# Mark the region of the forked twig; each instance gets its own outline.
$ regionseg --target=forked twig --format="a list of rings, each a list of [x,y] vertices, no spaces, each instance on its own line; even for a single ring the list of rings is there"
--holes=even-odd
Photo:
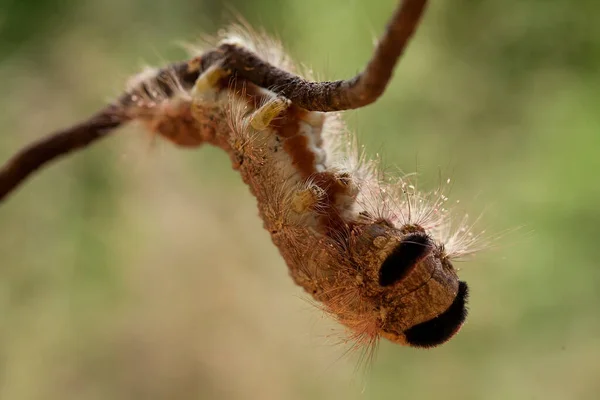
[[[236,75],[287,98],[297,105],[311,111],[336,111],[359,108],[374,102],[384,91],[390,79],[396,64],[418,25],[428,0],[403,0],[398,6],[364,71],[351,79],[329,82],[310,82],[261,60],[253,53],[241,47],[231,44],[224,44],[215,49],[201,55],[198,59],[200,63],[180,62],[163,69],[164,73],[174,74],[182,84],[191,86],[196,78],[210,66],[219,63]],[[115,105],[109,105],[89,119],[55,133],[24,148],[11,158],[0,170],[0,202],[29,176],[47,163],[73,151],[81,149],[106,136],[113,130],[129,120],[126,112],[129,97],[126,93]],[[161,85],[161,73],[156,80]],[[165,91],[169,90],[168,84],[164,84]],[[195,69],[190,69],[191,65],[196,65]]]

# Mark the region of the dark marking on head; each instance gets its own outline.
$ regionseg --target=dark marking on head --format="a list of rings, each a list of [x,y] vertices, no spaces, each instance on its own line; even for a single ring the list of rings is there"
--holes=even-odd
[[[390,286],[402,280],[416,266],[419,261],[429,254],[433,247],[433,244],[429,236],[423,233],[418,232],[407,235],[403,239],[393,251],[388,256],[383,263],[379,271],[379,284],[382,286]]]
[[[468,286],[464,281],[459,281],[458,293],[454,301],[446,311],[434,318],[430,320],[414,326],[404,332],[407,344],[416,347],[428,348],[437,346],[445,342],[456,334],[466,319],[467,313],[466,305],[468,298]]]

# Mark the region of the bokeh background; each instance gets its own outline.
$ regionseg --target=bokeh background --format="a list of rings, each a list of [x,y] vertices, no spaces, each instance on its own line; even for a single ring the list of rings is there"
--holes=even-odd
[[[386,94],[374,105],[347,114],[346,119],[371,154],[379,153],[388,165],[406,172],[418,171],[420,187],[434,189],[441,179],[452,178],[451,201],[460,200],[457,211],[482,216],[477,228],[495,239],[493,247],[460,264],[462,276],[471,286],[470,318],[460,334],[446,345],[430,351],[405,348],[383,342],[369,368],[356,371],[357,357],[336,343],[342,330],[315,309],[287,275],[287,270],[256,214],[256,204],[224,155],[214,148],[182,151],[132,127],[37,174],[0,206],[0,399],[504,399],[600,399],[600,183],[600,25],[597,21],[600,3],[592,0],[465,0],[451,2],[433,1]],[[321,78],[348,78],[362,68],[395,5],[395,0],[228,0],[0,0],[1,161],[35,138],[89,115],[119,93],[127,77],[146,64],[160,65],[187,57],[179,44],[216,30],[233,19],[232,9],[281,38],[296,59],[312,67]]]

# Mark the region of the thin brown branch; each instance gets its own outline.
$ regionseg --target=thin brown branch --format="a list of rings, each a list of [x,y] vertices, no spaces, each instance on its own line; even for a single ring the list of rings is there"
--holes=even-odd
[[[216,49],[206,52],[194,60],[176,63],[161,70],[154,80],[168,96],[170,93],[169,78],[176,77],[183,87],[190,88],[198,76],[210,66],[219,63],[225,68],[231,69],[233,75],[247,80],[261,87],[267,88],[289,99],[297,105],[311,111],[338,111],[363,107],[377,100],[384,91],[391,78],[395,65],[405,49],[419,22],[426,6],[427,0],[405,0],[400,2],[397,9],[388,24],[386,30],[365,70],[352,79],[327,82],[311,82],[274,66],[260,59],[253,53],[241,47],[226,43]],[[0,202],[4,198],[34,172],[46,164],[68,153],[84,148],[107,135],[113,130],[128,120],[126,108],[133,103],[130,94],[125,93],[116,104],[108,106],[89,119],[63,130],[55,132],[23,149],[10,159],[0,170]]]
[[[271,90],[289,99],[297,105],[311,111],[338,111],[359,108],[374,102],[381,96],[390,80],[395,66],[420,21],[428,0],[403,0],[388,23],[387,28],[365,70],[352,79],[327,82],[310,82],[266,63],[251,52],[235,45],[225,44],[219,48],[225,66],[232,69],[234,73],[257,85]],[[208,54],[210,59],[218,59],[217,54]]]
[[[114,130],[130,119],[127,113],[127,107],[132,104],[132,98],[130,93],[123,93],[115,104],[109,105],[86,120],[67,128],[54,132],[22,149],[5,163],[0,170],[0,203],[33,173],[45,165],[71,152],[83,149],[108,135]],[[169,96],[172,88],[169,83],[170,76],[174,75],[178,78],[181,84],[190,88],[199,75],[198,69],[190,68],[187,62],[178,62],[160,70],[154,79],[156,84]]]
[[[115,112],[115,106],[109,106],[89,119],[65,129],[53,133],[42,139],[31,144],[24,148],[7,161],[0,171],[0,202],[31,174],[41,167],[50,162],[73,151],[81,149],[108,135],[114,129],[121,125],[125,120]]]

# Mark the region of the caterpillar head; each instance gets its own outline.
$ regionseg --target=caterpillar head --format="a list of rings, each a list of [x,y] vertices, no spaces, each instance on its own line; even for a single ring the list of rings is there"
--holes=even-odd
[[[466,283],[459,280],[456,271],[444,251],[443,245],[436,243],[419,225],[405,225],[398,229],[385,222],[358,225],[352,232],[350,244],[352,255],[352,261],[363,278],[361,282],[361,291],[377,319],[378,334],[394,342],[415,347],[433,347],[444,343],[457,333],[464,322],[467,314],[466,306],[468,294],[468,287]]]

